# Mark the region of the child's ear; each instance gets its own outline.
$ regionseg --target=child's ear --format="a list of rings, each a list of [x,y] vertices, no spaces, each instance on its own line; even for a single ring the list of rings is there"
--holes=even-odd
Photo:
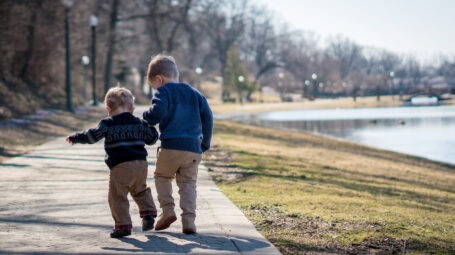
[[[156,75],[155,78],[158,82],[160,84],[164,83],[163,82],[163,77],[160,75]]]

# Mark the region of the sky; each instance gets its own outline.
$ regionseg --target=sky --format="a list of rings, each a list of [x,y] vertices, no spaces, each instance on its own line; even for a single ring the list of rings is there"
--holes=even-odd
[[[371,46],[386,49],[401,54],[413,54],[424,63],[430,63],[434,61],[433,55],[441,55],[455,56],[455,0],[253,0],[252,2],[260,6],[265,6],[276,14],[276,18],[289,24],[291,28],[315,32],[321,36],[321,43],[325,42],[326,38],[331,35],[341,34],[364,46]]]

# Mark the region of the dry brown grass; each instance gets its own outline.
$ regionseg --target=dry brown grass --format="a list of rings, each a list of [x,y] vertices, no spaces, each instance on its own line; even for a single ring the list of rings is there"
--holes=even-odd
[[[62,111],[53,116],[36,121],[23,125],[6,126],[0,127],[0,163],[12,157],[21,155],[27,152],[49,140],[56,137],[67,135],[72,132],[80,130],[87,127],[87,125],[92,125],[102,118],[106,116],[106,110],[100,107],[92,107],[88,110],[75,114],[68,112]]]
[[[301,132],[285,131],[245,125],[223,121],[216,121],[214,141],[222,147],[218,150],[229,150],[227,161],[224,165],[213,166],[208,162],[211,171],[216,173],[224,169],[224,175],[216,174],[219,186],[233,202],[237,204],[262,233],[286,254],[315,253],[335,252],[340,253],[369,253],[380,252],[391,253],[402,252],[405,248],[408,252],[423,253],[449,253],[455,249],[455,214],[455,166],[439,163],[420,158],[373,148],[342,140]],[[223,162],[223,155],[209,154],[205,158],[215,157],[212,161]],[[238,176],[230,180],[223,176]]]
[[[286,110],[305,109],[314,109],[337,108],[361,108],[384,107],[400,106],[404,103],[399,100],[397,96],[394,97],[390,96],[386,96],[377,101],[375,97],[364,97],[358,98],[355,102],[350,98],[326,99],[318,99],[314,101],[293,102],[261,103],[246,103],[242,105],[233,103],[222,103],[218,101],[211,101],[210,104],[213,112],[218,114],[227,113],[243,112],[252,113]]]

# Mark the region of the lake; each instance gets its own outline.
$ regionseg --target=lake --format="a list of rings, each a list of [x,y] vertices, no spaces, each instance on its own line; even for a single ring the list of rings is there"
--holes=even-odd
[[[218,116],[252,124],[261,125],[267,127],[282,128],[296,130],[303,130],[341,138],[393,151],[414,155],[455,165],[455,106],[432,106],[430,107],[402,107],[380,108],[340,109],[328,109],[281,111],[248,115],[230,115]]]

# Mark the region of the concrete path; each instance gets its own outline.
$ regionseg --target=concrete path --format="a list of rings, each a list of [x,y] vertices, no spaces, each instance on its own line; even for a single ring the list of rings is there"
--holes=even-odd
[[[78,145],[72,146],[66,143],[63,137],[40,146],[32,152],[0,164],[0,254],[177,254],[181,253],[200,254],[279,254],[278,250],[256,231],[254,227],[211,180],[204,165],[200,167],[198,185],[198,202],[197,217],[198,235],[185,235],[181,233],[181,224],[180,219],[165,231],[156,231],[141,232],[141,223],[136,205],[130,197],[130,211],[133,221],[133,233],[130,237],[122,239],[113,239],[109,237],[113,223],[107,202],[108,180],[109,171],[104,162],[104,153],[102,141],[94,145]],[[149,147],[149,177],[148,182],[157,203],[153,177],[156,146]],[[178,206],[178,193],[174,183],[174,194]],[[178,207],[176,213],[181,214]]]

